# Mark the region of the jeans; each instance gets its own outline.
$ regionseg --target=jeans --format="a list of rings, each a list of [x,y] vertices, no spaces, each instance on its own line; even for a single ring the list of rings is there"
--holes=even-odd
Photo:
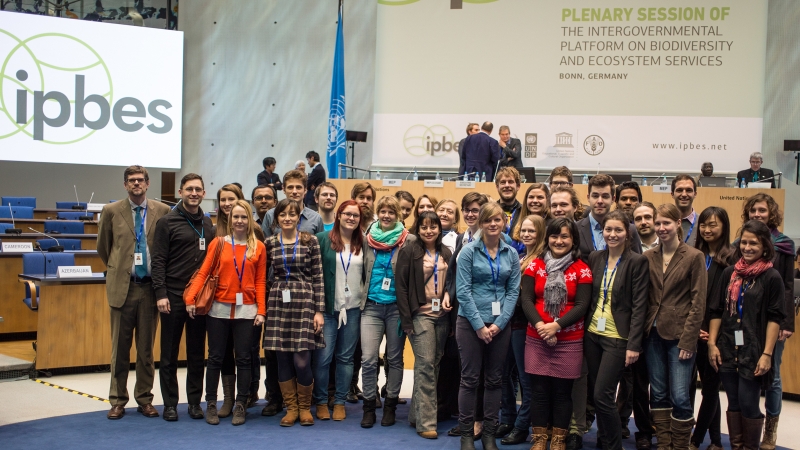
[[[495,336],[489,344],[480,339],[466,318],[459,316],[456,323],[456,338],[458,343],[461,360],[461,381],[459,395],[459,421],[464,424],[472,423],[475,419],[475,408],[477,391],[481,370],[484,370],[484,422],[496,423],[498,418],[501,399],[501,390],[503,365],[507,357],[511,334],[510,327],[507,327]]]
[[[530,427],[530,423],[532,388],[532,382],[529,374],[525,372],[525,351],[526,329],[513,329],[511,333],[511,339],[509,351],[509,359],[506,363],[506,369],[512,368],[517,371],[517,377],[513,377],[511,373],[504,373],[504,385],[502,407],[502,423],[513,424],[515,428],[526,430]],[[518,411],[516,405],[516,389],[512,382],[513,378],[518,378],[521,392],[521,404]]]
[[[773,352],[772,363],[772,370],[774,373],[774,378],[771,386],[766,391],[766,401],[765,403],[767,415],[772,417],[779,416],[781,412],[782,402],[782,387],[780,370],[784,348],[786,341],[779,341],[776,342]]]
[[[531,420],[533,427],[546,428],[550,423],[554,428],[567,429],[570,424],[573,408],[572,399],[573,379],[558,378],[531,374],[533,390],[531,403],[532,407]]]
[[[581,373],[579,378],[573,380],[572,389],[572,415],[569,427],[569,434],[576,434],[581,436],[589,431],[589,423],[587,419],[590,408],[593,414],[593,405],[590,406],[588,399],[588,367],[585,355],[583,358]]]
[[[437,415],[438,411],[436,389],[440,363],[443,354],[448,333],[450,317],[446,316],[440,317],[435,317],[423,314],[416,314],[413,318],[413,334],[409,335],[409,339],[415,359],[414,366],[414,381],[412,398],[409,411],[409,422],[415,424],[417,432],[436,431],[437,427]]]
[[[377,398],[378,361],[380,344],[384,336],[386,337],[385,362],[388,366],[387,379],[387,398],[398,398],[403,378],[403,350],[405,341],[404,336],[398,335],[399,325],[399,314],[396,303],[390,304],[380,304],[368,300],[361,316],[362,379],[362,387],[364,399],[373,400]]]
[[[620,384],[617,399],[617,406],[621,423],[628,423],[632,412],[637,430],[635,439],[644,438],[651,439],[653,432],[653,428],[650,417],[650,408],[649,379],[646,355],[643,350],[636,362],[624,369]]]
[[[708,359],[708,349],[706,341],[699,340],[696,364],[702,385],[702,399],[697,416],[697,422],[692,437],[692,441],[699,448],[705,437],[707,430],[711,440],[711,442],[722,448],[721,439],[721,411],[719,398],[720,392],[720,379],[719,374],[711,365]]]
[[[185,305],[181,296],[168,292],[167,296],[170,303],[170,314],[161,313],[161,354],[159,374],[162,395],[164,406],[176,407],[179,402],[179,390],[177,376],[177,366],[180,343],[184,327],[186,331],[186,353],[187,363],[186,386],[187,402],[192,405],[199,405],[202,399],[206,337],[206,315],[196,315],[194,319],[188,318]]]
[[[735,412],[741,412],[742,416],[748,419],[760,419],[764,417],[759,408],[761,386],[759,381],[752,380],[748,380],[739,376],[738,372],[725,371],[719,373],[728,398],[728,411]]]
[[[622,447],[621,438],[621,425],[615,399],[618,384],[625,366],[626,353],[628,341],[623,339],[618,339],[601,336],[587,331],[584,336],[584,352],[588,368],[588,392],[593,400],[597,416],[598,428],[598,437],[602,437],[607,449],[617,449]]]
[[[252,331],[250,353],[251,351],[251,385],[255,392],[257,394],[260,377],[261,360],[260,355],[261,342],[263,325],[258,326],[253,326]]]
[[[660,409],[673,408],[672,415],[677,420],[688,420],[693,418],[693,410],[690,399],[690,390],[695,389],[692,377],[693,369],[696,353],[686,360],[680,360],[679,355],[678,340],[663,340],[654,326],[646,340],[646,355],[651,387],[651,396],[650,403],[651,409]]]
[[[249,394],[251,374],[250,350],[252,337],[253,319],[221,319],[208,316],[206,320],[209,348],[206,382],[206,401],[216,401],[221,368],[226,351],[229,335],[232,331],[237,375],[236,385],[237,389],[236,401],[246,403]]]
[[[312,368],[315,380],[313,398],[314,404],[327,404],[331,364],[335,356],[335,377],[336,391],[334,404],[344,405],[347,393],[349,389],[353,370],[353,357],[360,332],[360,322],[361,310],[357,307],[346,311],[347,324],[338,329],[338,313],[331,315],[324,313],[324,326],[323,331],[326,347],[315,350],[312,360]]]

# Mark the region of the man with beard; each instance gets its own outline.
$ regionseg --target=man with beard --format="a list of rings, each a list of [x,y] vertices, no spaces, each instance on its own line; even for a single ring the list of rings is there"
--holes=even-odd
[[[673,198],[682,218],[681,222],[681,226],[683,230],[684,242],[691,247],[694,247],[698,232],[697,221],[698,214],[694,210],[692,205],[697,193],[697,186],[694,178],[688,175],[680,174],[675,177],[672,181],[671,189]]]
[[[520,188],[521,182],[519,173],[514,167],[501,167],[498,171],[495,178],[495,182],[498,194],[500,198],[498,202],[507,216],[506,226],[503,232],[509,236],[519,220],[522,206],[516,197]],[[513,245],[520,255],[526,252],[524,244],[520,242],[514,241]]]
[[[641,190],[637,182],[631,181],[626,181],[617,186],[616,191],[616,209],[624,212],[632,224],[633,222],[633,208],[642,201]]]
[[[576,216],[578,216],[581,205],[576,192],[571,187],[564,185],[558,185],[553,188],[551,192],[550,203],[550,213],[553,218],[562,217],[566,217],[575,220]]]
[[[415,199],[408,191],[400,190],[395,193],[395,196],[398,200],[400,207],[402,217],[401,220],[403,222],[410,216],[412,215],[415,203]]]
[[[277,194],[275,188],[269,185],[259,185],[251,192],[251,202],[253,206],[254,214],[256,222],[261,226],[268,211],[275,207],[277,200]]]
[[[374,203],[376,195],[376,191],[369,182],[362,182],[355,184],[351,190],[351,199],[357,202],[361,210],[361,232],[365,234],[368,228],[375,220],[374,207]]]
[[[322,219],[325,231],[329,231],[333,228],[335,219],[335,210],[338,199],[338,191],[332,183],[326,181],[320,184],[316,189],[314,196],[318,206],[318,212]]]
[[[659,241],[655,231],[654,219],[656,214],[656,208],[651,202],[643,202],[635,206],[633,213],[634,221],[638,234],[640,238],[643,252],[654,248],[658,245]]]

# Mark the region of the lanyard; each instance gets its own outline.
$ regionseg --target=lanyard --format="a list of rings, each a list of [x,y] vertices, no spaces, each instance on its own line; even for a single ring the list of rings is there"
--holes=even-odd
[[[347,284],[347,280],[348,274],[349,269],[352,256],[352,250],[349,254],[348,259],[347,266],[345,266],[342,254],[344,252],[339,252],[340,259],[345,275],[345,284]]]
[[[483,251],[489,263],[491,271],[492,276],[492,280],[495,288],[495,298],[497,294],[497,289],[499,278],[500,264],[498,260],[498,268],[496,272],[493,266],[493,261],[489,255],[488,251],[486,248],[485,243],[483,243]],[[499,254],[499,246],[498,248],[498,256]]]
[[[285,249],[282,237],[282,232],[279,235],[281,247],[282,255],[284,266],[286,270],[286,282],[289,283],[290,273],[290,266],[287,262],[286,256]],[[299,239],[299,232],[296,237],[296,241],[294,247],[292,259],[292,264],[294,264],[296,256]]]
[[[706,266],[706,270],[708,271],[712,262],[713,259],[712,258],[710,255],[706,255],[705,260]]]
[[[689,238],[690,238],[694,228],[697,221],[697,216],[695,213],[695,218],[693,222],[692,220],[691,226],[684,240],[684,243],[688,242]]]
[[[397,248],[398,247],[395,247],[391,249],[390,257],[384,268],[384,276],[385,278],[388,274],[389,267],[391,266],[391,262],[394,254]],[[373,252],[376,257],[377,257],[377,252],[373,247]]]
[[[740,320],[743,315],[743,300],[744,294],[753,284],[755,280],[754,280],[749,283],[743,283],[740,291],[737,303],[737,310]]]
[[[591,234],[592,242],[594,250],[601,250],[603,249],[598,249],[597,245],[595,241],[595,231],[597,231],[593,228],[592,227]],[[604,242],[603,240],[602,242]]]
[[[144,212],[141,223],[139,229],[135,236],[135,237],[137,244],[137,248],[138,248],[140,240],[144,230],[144,226],[146,221],[147,212],[147,208],[143,206]]]
[[[603,285],[603,295],[602,312],[604,313],[605,308],[608,298],[608,290],[611,286],[610,287],[611,280],[613,280],[615,276],[616,271],[622,258],[620,257],[617,261],[612,272],[610,277],[607,276],[608,272],[608,260],[606,261],[606,265],[604,270]]]
[[[438,252],[435,251],[433,270],[434,283],[434,287],[435,293],[438,297],[438,260],[439,256]],[[428,256],[431,256],[430,252],[427,249],[425,250]]]
[[[519,210],[519,208],[516,208],[512,211],[508,225],[505,230],[506,234],[508,234],[514,221],[516,215]]]
[[[473,240],[473,236],[472,232],[468,230],[467,232],[468,234],[468,243],[471,243]]]
[[[246,262],[246,249],[241,266],[241,269],[239,269],[236,258],[235,241],[233,235],[231,235],[232,250],[234,267],[236,271],[238,277],[240,289],[241,288],[242,278],[243,280],[244,269]]]
[[[189,224],[195,232],[199,235],[201,239],[204,238],[204,227],[201,226],[201,230],[199,233],[198,231],[191,221],[190,221],[188,217],[186,217],[186,219]]]

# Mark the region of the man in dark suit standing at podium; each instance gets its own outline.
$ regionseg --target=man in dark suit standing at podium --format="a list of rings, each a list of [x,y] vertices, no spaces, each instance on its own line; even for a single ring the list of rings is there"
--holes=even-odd
[[[500,167],[513,167],[519,170],[523,168],[522,155],[522,148],[520,139],[510,137],[510,130],[508,126],[504,125],[499,128],[500,141],[498,143],[502,150],[502,155],[500,165]]]
[[[761,166],[763,162],[763,156],[761,152],[755,152],[750,155],[749,163],[750,161],[750,169],[742,170],[737,173],[737,184],[741,182],[744,178],[745,183],[756,182],[766,179],[771,182],[771,188],[775,188],[774,172],[770,169],[762,168]]]
[[[305,155],[311,170],[307,180],[306,193],[304,198],[304,202],[306,206],[316,211],[317,209],[317,204],[314,195],[317,187],[322,183],[326,181],[326,173],[324,168],[321,164],[319,154],[314,151],[310,151]]]
[[[483,124],[479,133],[467,137],[464,141],[464,147],[463,151],[465,162],[464,171],[458,175],[468,173],[477,172],[476,177],[479,177],[482,173],[486,173],[486,181],[489,182],[493,181],[497,162],[499,161],[501,153],[497,140],[490,136],[493,127],[492,123],[487,121]]]

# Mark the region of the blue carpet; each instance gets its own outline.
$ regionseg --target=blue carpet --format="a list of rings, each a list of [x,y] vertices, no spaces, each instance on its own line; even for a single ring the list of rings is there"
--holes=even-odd
[[[70,448],[93,449],[149,447],[165,446],[171,450],[176,449],[263,447],[306,450],[320,447],[327,450],[340,448],[357,449],[458,449],[459,437],[448,437],[445,433],[457,423],[455,419],[439,423],[439,440],[421,439],[407,423],[408,405],[399,405],[397,412],[397,424],[391,427],[381,427],[379,422],[371,429],[361,429],[361,404],[347,404],[347,420],[339,422],[317,420],[314,426],[302,427],[298,424],[290,428],[279,427],[280,415],[272,417],[261,417],[260,412],[264,405],[263,401],[248,411],[246,424],[236,427],[230,425],[231,417],[224,418],[218,426],[207,425],[204,420],[194,420],[188,417],[186,404],[178,406],[179,422],[167,422],[160,418],[147,418],[136,412],[135,407],[126,409],[126,415],[120,421],[107,420],[105,411],[50,418],[8,425],[0,428],[0,440],[3,449],[42,448]],[[595,449],[596,427],[584,436],[584,450]],[[498,446],[504,449],[529,449],[530,443],[513,446]],[[625,449],[635,449],[633,438],[622,441]],[[729,444],[727,436],[723,434],[723,442],[727,449]],[[703,449],[710,442],[706,439]],[[378,411],[378,422],[382,414]],[[156,407],[162,413],[163,407]]]

